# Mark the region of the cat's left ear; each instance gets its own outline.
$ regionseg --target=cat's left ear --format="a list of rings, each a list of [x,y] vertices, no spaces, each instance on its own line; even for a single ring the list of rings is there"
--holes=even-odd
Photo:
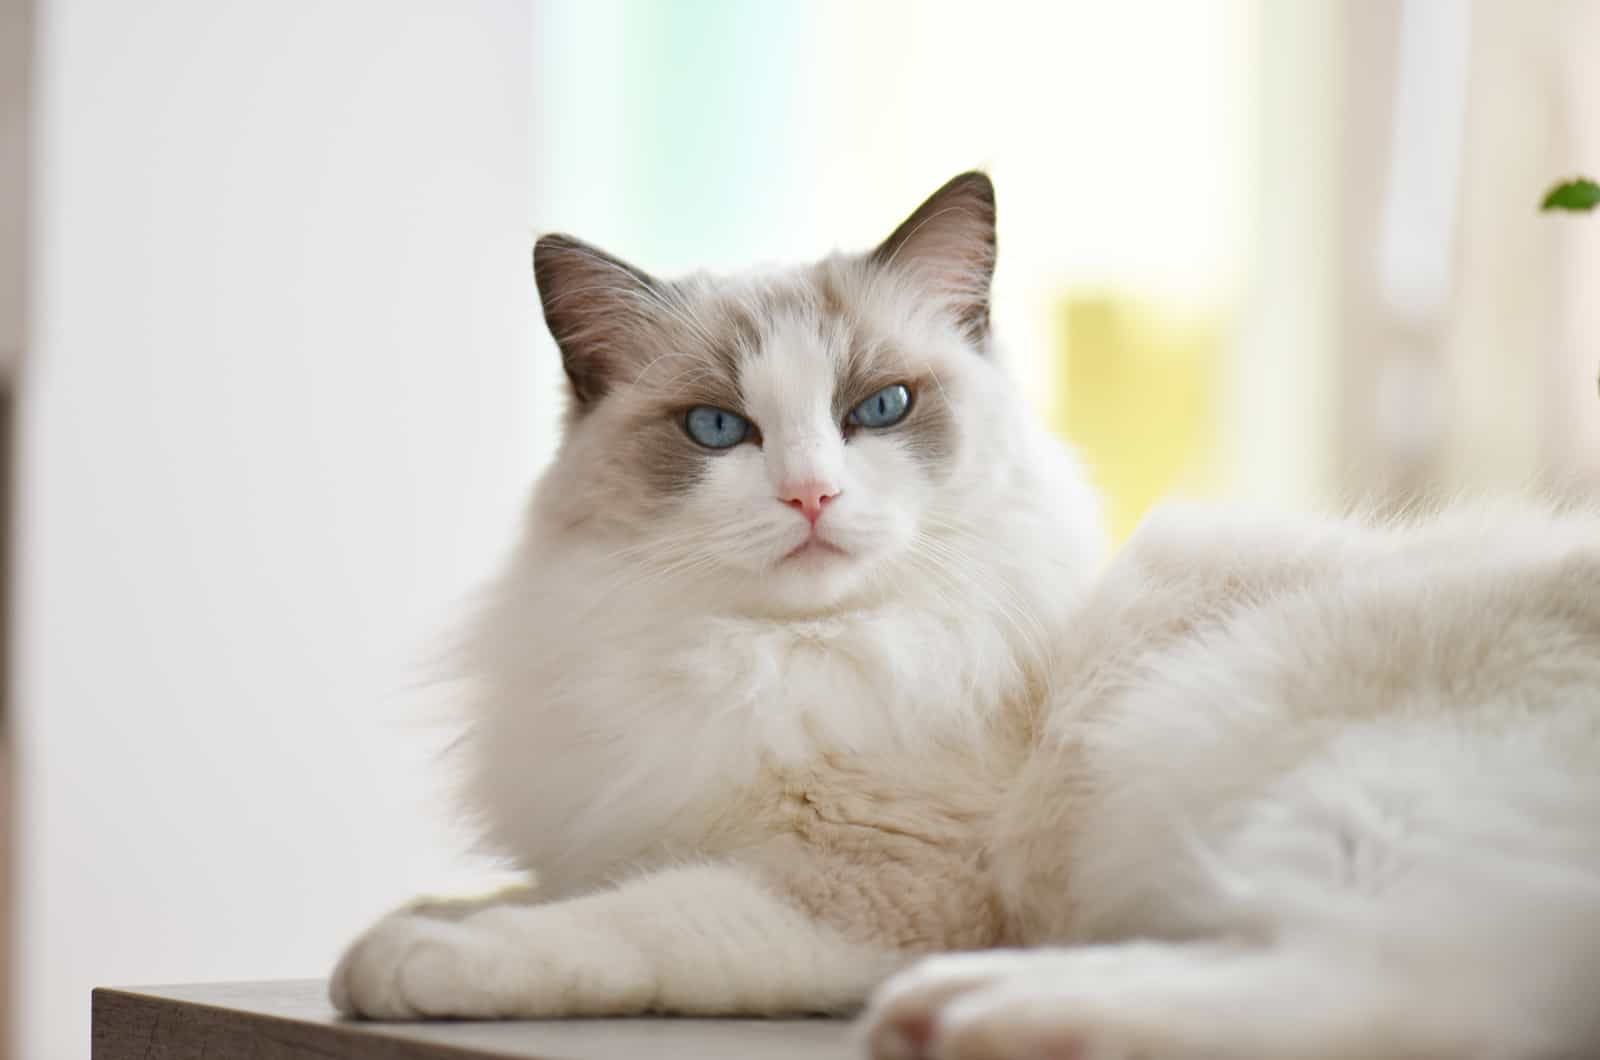
[[[958,175],[935,192],[870,255],[870,260],[881,267],[909,270],[920,282],[948,300],[956,316],[974,342],[982,344],[988,337],[990,291],[996,255],[995,196],[992,183],[985,173],[974,171]]]
[[[645,325],[661,302],[659,282],[641,270],[570,236],[551,234],[537,240],[533,257],[534,272],[546,323],[561,352],[564,368],[580,408],[591,406],[615,386],[627,379],[641,355],[638,345]]]

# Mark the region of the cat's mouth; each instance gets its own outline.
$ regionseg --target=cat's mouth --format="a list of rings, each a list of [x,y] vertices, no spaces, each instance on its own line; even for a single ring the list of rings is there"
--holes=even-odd
[[[847,551],[816,535],[812,535],[796,547],[784,555],[779,562],[786,562],[809,559],[816,560],[831,557],[843,557],[848,555]]]

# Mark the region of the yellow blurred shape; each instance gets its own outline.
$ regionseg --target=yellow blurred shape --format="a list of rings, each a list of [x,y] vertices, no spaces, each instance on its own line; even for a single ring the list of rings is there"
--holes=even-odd
[[[1220,485],[1219,408],[1226,346],[1224,314],[1128,296],[1099,294],[1066,296],[1061,307],[1061,393],[1056,404],[1055,427],[1080,449],[1107,504],[1108,528],[1120,544],[1154,503],[1167,495],[1204,496],[1216,493]]]

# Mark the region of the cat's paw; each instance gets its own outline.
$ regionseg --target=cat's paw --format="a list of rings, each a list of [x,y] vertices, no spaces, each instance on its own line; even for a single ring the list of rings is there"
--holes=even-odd
[[[329,987],[330,1001],[344,1015],[377,1019],[411,1019],[451,1015],[491,1015],[475,984],[484,983],[492,973],[498,947],[496,941],[464,926],[464,921],[440,919],[408,910],[387,916],[349,947],[335,969]]]
[[[1226,1031],[1228,1002],[1248,1001],[1248,995],[1231,996],[1227,980],[1196,990],[1188,958],[1170,959],[1156,948],[1130,947],[1077,950],[999,951],[932,958],[889,980],[874,995],[863,1018],[862,1036],[867,1053],[875,1060],[1197,1060],[1215,1057],[1253,1057],[1261,1055],[1248,1035],[1235,1038]]]
[[[887,981],[874,994],[861,1021],[862,1037],[872,1060],[916,1060],[933,1055],[934,1037],[945,1005],[959,998],[1002,981],[1026,967],[1029,953],[1018,951],[992,951],[980,953],[937,956],[923,961]]]
[[[521,1014],[514,998],[507,997],[507,986],[526,977],[512,937],[495,930],[494,920],[477,915],[451,921],[412,911],[403,911],[384,918],[348,948],[337,967],[329,984],[330,1001],[344,1015],[385,1020],[404,1020],[441,1017],[494,1018]]]

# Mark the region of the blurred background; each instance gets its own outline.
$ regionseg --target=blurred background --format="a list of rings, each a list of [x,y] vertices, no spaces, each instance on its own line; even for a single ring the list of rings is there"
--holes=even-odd
[[[998,184],[1001,252],[994,313],[1007,364],[1042,417],[1085,450],[1121,538],[1158,496],[1221,497],[1273,508],[1399,507],[1422,495],[1600,480],[1600,218],[1540,215],[1535,205],[1554,180],[1600,166],[1600,3],[1481,0],[949,3],[428,0],[0,0],[0,350],[9,511],[5,769],[5,1037],[12,1057],[85,1057],[92,985],[325,975],[346,938],[390,904],[481,878],[441,801],[440,731],[417,706],[430,644],[508,544],[525,490],[553,446],[562,374],[541,324],[528,261],[535,232],[569,229],[659,273],[809,258],[835,247],[868,247],[954,172],[985,166]]]

